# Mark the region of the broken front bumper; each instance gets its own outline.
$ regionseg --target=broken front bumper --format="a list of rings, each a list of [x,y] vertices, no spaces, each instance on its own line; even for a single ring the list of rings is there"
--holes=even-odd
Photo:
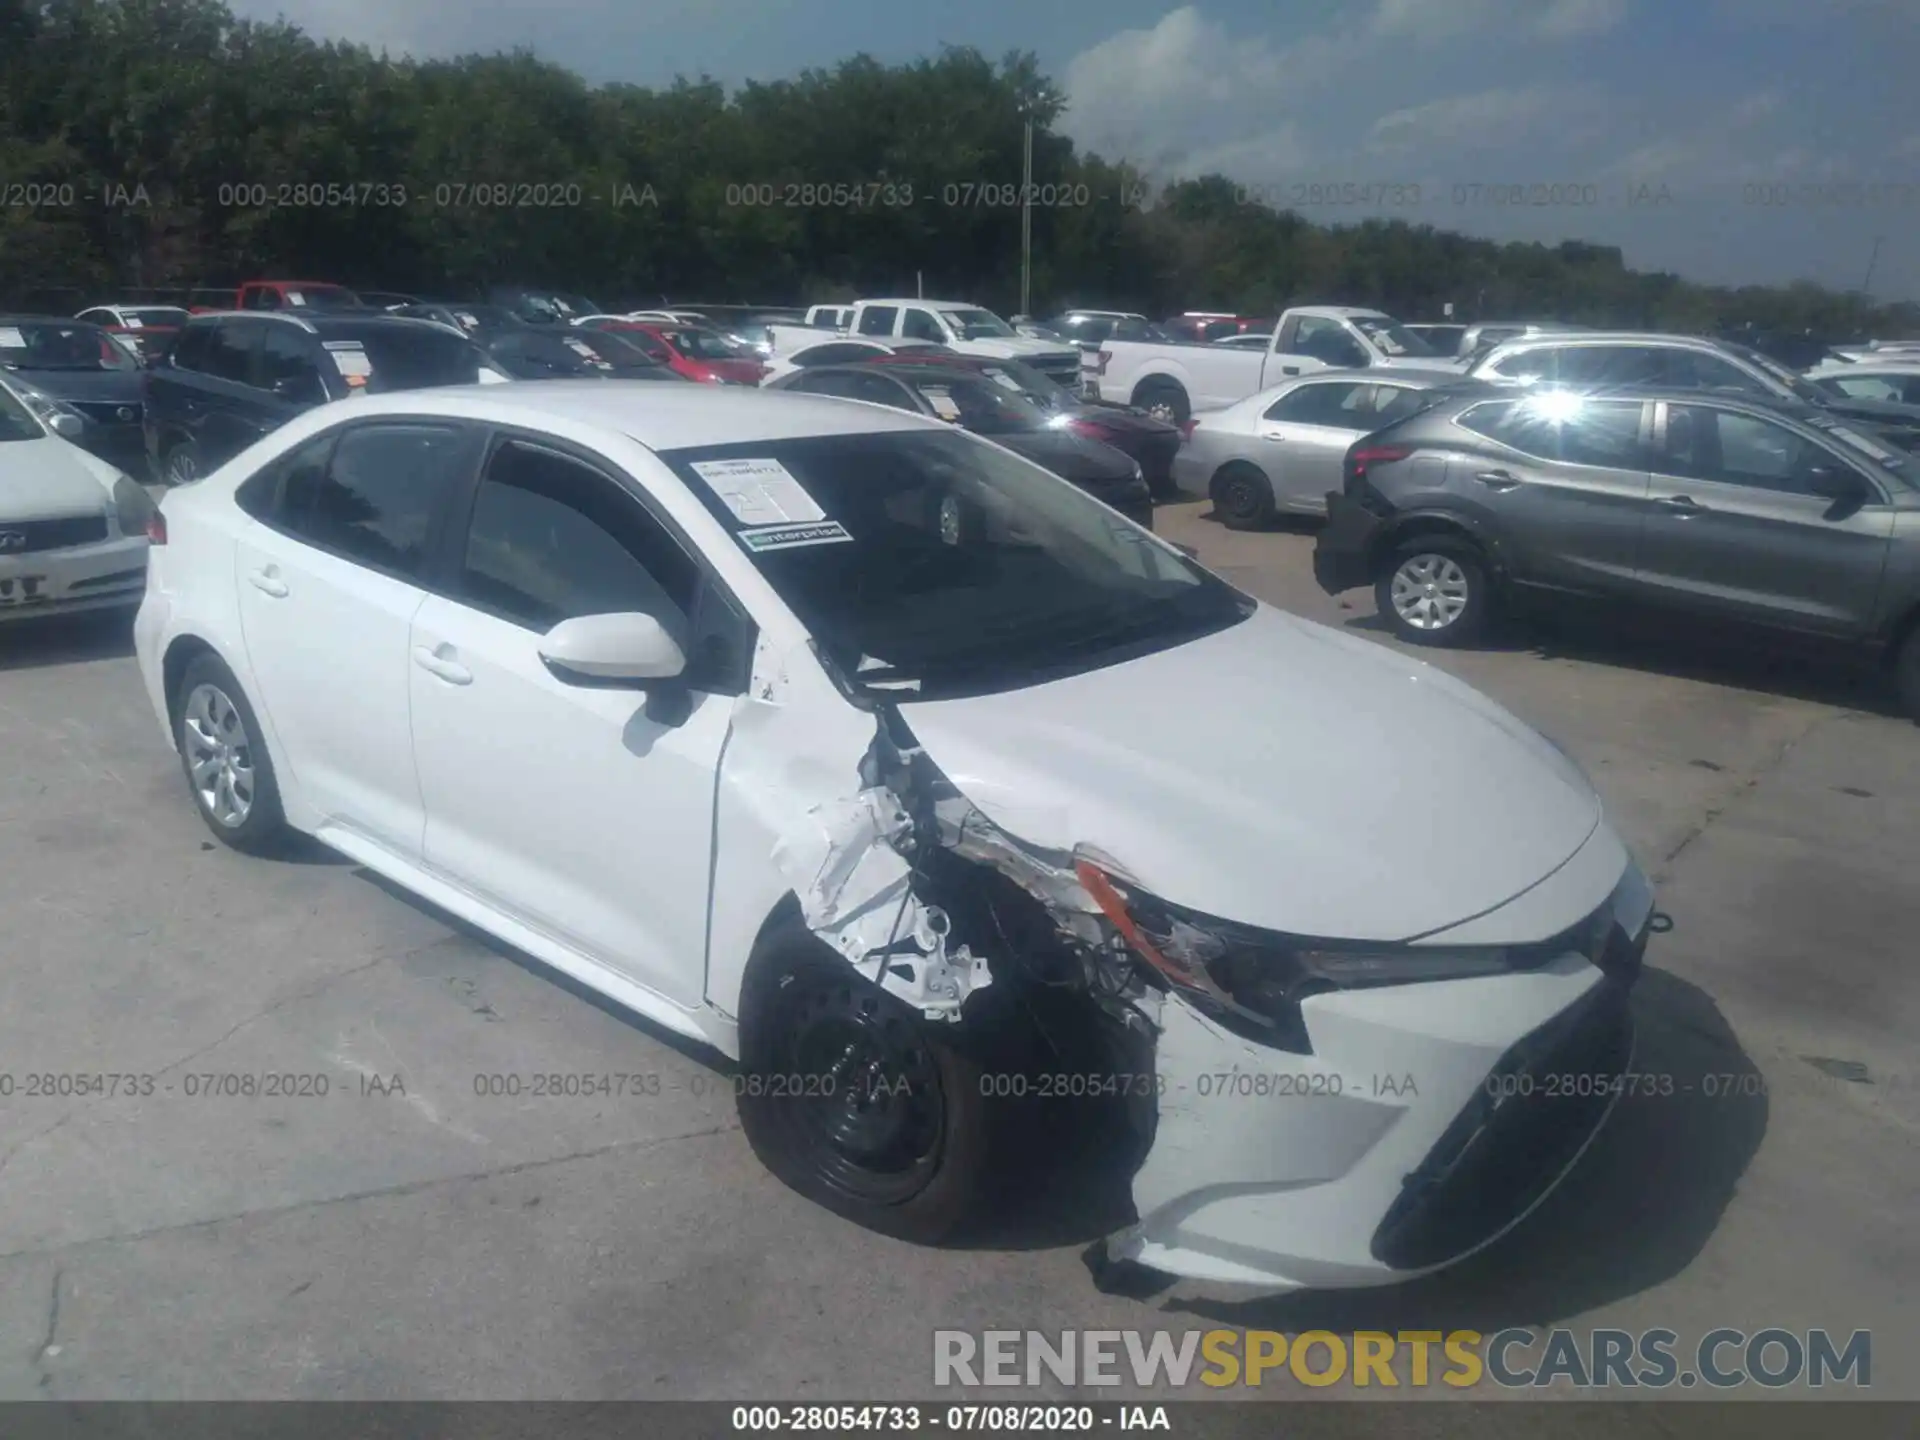
[[[1163,1009],[1158,1047],[1159,1115],[1153,1147],[1133,1183],[1138,1223],[1109,1242],[1109,1256],[1185,1277],[1278,1289],[1359,1287],[1397,1282],[1453,1263],[1495,1239],[1527,1215],[1573,1167],[1620,1095],[1633,1048],[1628,998],[1652,924],[1652,894],[1632,867],[1610,900],[1615,919],[1597,959],[1571,952],[1530,972],[1322,994],[1303,1004],[1314,1053],[1296,1056],[1231,1034],[1176,996]]]
[[[1315,579],[1328,594],[1337,594],[1370,584],[1373,580],[1371,561],[1372,548],[1383,525],[1382,519],[1339,491],[1327,495],[1327,521],[1316,538],[1313,560]]]

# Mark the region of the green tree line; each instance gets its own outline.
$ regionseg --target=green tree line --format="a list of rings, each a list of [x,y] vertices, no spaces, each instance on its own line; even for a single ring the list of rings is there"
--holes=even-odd
[[[1157,186],[1127,161],[1084,154],[1056,130],[1060,108],[1031,54],[993,60],[968,48],[893,67],[863,56],[791,79],[727,89],[706,78],[659,89],[587,81],[525,52],[419,62],[316,41],[291,25],[238,20],[219,0],[0,0],[0,303],[76,296],[76,306],[129,292],[225,285],[256,276],[300,277],[460,299],[496,283],[553,286],[619,306],[682,302],[806,303],[886,292],[957,294],[1008,312],[1017,306],[1025,117],[1035,118],[1032,292],[1036,314],[1081,304],[1162,314],[1193,308],[1269,314],[1292,302],[1370,303],[1406,318],[1437,318],[1445,301],[1472,315],[1707,330],[1739,324],[1839,338],[1920,330],[1920,306],[1882,307],[1810,284],[1725,289],[1627,268],[1617,247],[1500,243],[1387,219],[1332,227],[1254,203],[1220,175]]]

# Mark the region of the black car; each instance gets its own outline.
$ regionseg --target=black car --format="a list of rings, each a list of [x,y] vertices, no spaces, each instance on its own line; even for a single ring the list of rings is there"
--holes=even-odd
[[[389,292],[373,290],[359,290],[355,292],[364,305],[390,311],[420,303],[419,297],[400,292]]]
[[[1182,440],[1178,427],[1132,407],[1089,401],[1024,362],[997,358],[955,356],[943,347],[923,350],[897,350],[859,356],[861,362],[887,366],[941,364],[951,368],[970,370],[1003,387],[1020,394],[1044,410],[1063,429],[1121,451],[1139,465],[1154,499],[1167,499],[1178,493],[1172,474],[1172,463]]]
[[[766,388],[867,401],[938,418],[992,440],[1046,468],[1145,527],[1152,529],[1152,497],[1139,464],[1113,447],[1072,432],[1059,418],[1011,388],[972,369],[928,364],[885,366],[863,363],[805,368],[771,381]]]
[[[397,308],[391,312],[404,318],[428,320],[457,329],[478,339],[488,334],[501,330],[533,328],[533,324],[508,307],[484,302],[418,301]]]
[[[475,338],[495,363],[515,380],[592,379],[691,382],[617,334],[576,326],[558,332],[554,328],[526,325],[479,332]]]
[[[586,297],[565,292],[519,287],[495,287],[488,292],[488,303],[505,309],[524,321],[536,324],[567,324],[586,315],[605,313],[601,307]]]
[[[369,311],[306,315],[237,313],[196,316],[183,328],[169,351],[145,371],[144,448],[157,474],[168,483],[184,483],[218,466],[282,424],[314,406],[357,394],[479,383],[483,377],[509,378],[473,341],[436,324]]]
[[[72,440],[80,446],[138,477],[145,472],[145,456],[142,441],[142,366],[134,354],[99,325],[75,319],[34,315],[0,315],[0,363],[24,401],[46,421],[59,414],[77,415],[82,423]]]

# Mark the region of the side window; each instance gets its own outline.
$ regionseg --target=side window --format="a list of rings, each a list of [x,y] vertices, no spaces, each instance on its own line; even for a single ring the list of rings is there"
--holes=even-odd
[[[853,398],[918,412],[918,407],[909,399],[902,386],[885,376],[876,374],[858,374],[847,377],[853,382]]]
[[[638,612],[650,614],[684,645],[700,576],[697,566],[671,534],[607,476],[567,456],[511,440],[495,453],[479,486],[466,544],[462,575],[462,592],[470,601],[530,630],[543,633],[565,619],[596,614]]]
[[[1361,392],[1371,390],[1373,386],[1348,382],[1303,384],[1270,406],[1263,418],[1287,423],[1308,424],[1354,429],[1369,428],[1357,407],[1363,398]]]
[[[120,325],[119,319],[108,312],[97,308],[82,312],[77,318],[82,321],[111,328]]]
[[[1702,353],[1676,351],[1671,354],[1674,362],[1672,381],[1681,388],[1717,390],[1769,398],[1775,393],[1757,379],[1731,362],[1721,357]]]
[[[1900,386],[1891,376],[1843,376],[1823,379],[1817,382],[1822,388],[1837,392],[1849,398],[1873,401],[1899,401],[1905,399]]]
[[[436,517],[459,478],[460,459],[467,451],[467,437],[458,427],[398,423],[359,426],[340,434],[324,474],[290,473],[283,489],[281,512],[292,530],[311,543],[353,561],[404,579],[417,579],[423,572]],[[313,493],[309,504],[303,492],[310,483]]]
[[[874,347],[853,343],[835,343],[815,346],[797,352],[790,357],[790,363],[801,368],[819,365],[855,362],[878,353]]]
[[[1364,348],[1336,321],[1320,317],[1303,317],[1293,341],[1292,351],[1321,361],[1333,367],[1364,367],[1369,360]],[[1234,326],[1220,333],[1236,334],[1238,327]]]
[[[1641,440],[1643,404],[1636,400],[1590,400],[1560,425],[1560,457],[1564,462],[1599,467],[1643,471],[1649,468],[1649,457]]]
[[[207,350],[200,368],[209,375],[238,384],[251,384],[252,350],[259,340],[258,322],[226,322],[213,327]]]
[[[266,287],[257,287],[247,292],[244,308],[252,310],[269,310],[279,308],[280,298],[276,292]]]
[[[312,513],[338,433],[330,431],[307,442],[248,480],[236,492],[235,501],[247,515],[277,528],[293,529],[299,518]]]
[[[1690,435],[1683,435],[1694,477],[1789,493],[1813,493],[1808,483],[1813,468],[1831,462],[1821,447],[1778,424],[1751,416],[1701,408],[1673,406],[1669,418],[1670,451],[1673,447],[1673,421],[1680,412],[1690,412]]]
[[[946,338],[939,325],[930,313],[919,309],[909,309],[905,311],[901,332],[902,338],[930,341],[940,343]]]
[[[857,386],[857,377],[843,372],[835,371],[805,375],[787,388],[801,393],[846,398],[860,398]]]
[[[889,306],[869,306],[860,313],[858,328],[859,334],[886,336],[892,333],[898,308]]]
[[[214,327],[189,325],[183,328],[169,356],[170,363],[175,368],[192,372],[205,371]]]
[[[1560,353],[1556,347],[1535,347],[1508,355],[1487,367],[1487,372],[1503,379],[1529,383],[1552,383],[1556,378],[1556,356]]]
[[[1377,390],[1374,402],[1374,414],[1368,423],[1377,429],[1385,427],[1419,411],[1425,405],[1426,391],[1409,387],[1394,385],[1380,385]]]
[[[1558,385],[1585,387],[1615,387],[1659,385],[1665,377],[1667,352],[1644,346],[1571,346],[1558,348],[1554,380]]]
[[[277,323],[267,328],[261,344],[258,371],[258,385],[294,403],[311,404],[324,403],[329,397],[321,378],[313,352],[314,347],[307,333],[289,324]]]

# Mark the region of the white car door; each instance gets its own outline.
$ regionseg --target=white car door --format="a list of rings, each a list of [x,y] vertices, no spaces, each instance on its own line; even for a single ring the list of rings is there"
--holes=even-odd
[[[680,541],[601,463],[510,437],[497,443],[481,474],[447,594],[428,597],[414,618],[409,654],[414,746],[426,808],[426,864],[506,913],[679,1005],[696,1006],[703,995],[713,816],[718,768],[735,698],[745,685],[724,680],[751,652],[739,614]],[[686,685],[571,683],[550,670],[538,651],[542,637],[555,623],[582,615],[637,611],[658,618],[690,654]]]
[[[409,732],[410,632],[447,504],[477,458],[478,432],[450,421],[379,420],[328,431],[244,485],[238,500],[252,517],[236,544],[236,583],[245,646],[256,692],[252,697],[305,801],[318,812],[320,824],[356,832],[409,861],[419,859],[424,821]]]

